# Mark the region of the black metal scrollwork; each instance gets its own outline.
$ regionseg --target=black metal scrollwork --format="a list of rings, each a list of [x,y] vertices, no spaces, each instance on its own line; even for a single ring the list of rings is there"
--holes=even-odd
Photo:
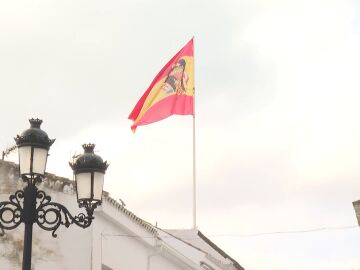
[[[81,213],[76,216],[72,216],[66,207],[58,203],[52,202],[50,196],[46,195],[44,191],[37,191],[37,199],[40,200],[36,210],[37,214],[36,222],[41,228],[45,230],[52,231],[52,236],[57,238],[56,230],[62,225],[68,228],[71,224],[75,224],[82,228],[86,228],[90,226],[92,222],[93,218],[93,211],[87,215]]]
[[[71,224],[75,224],[80,227],[85,228],[89,227],[94,219],[93,214],[94,210],[97,206],[97,204],[84,205],[87,214],[81,213],[76,216],[71,215],[68,209],[63,205],[51,201],[51,197],[43,191],[35,189],[36,193],[36,206],[34,223],[36,222],[40,228],[48,231],[52,231],[52,236],[57,237],[56,230],[62,225],[68,228]],[[10,230],[16,228],[20,223],[24,222],[24,190],[18,190],[14,195],[10,195],[9,201],[4,202],[0,202],[0,236],[4,235],[4,230]]]
[[[4,230],[10,230],[16,228],[22,221],[22,213],[23,207],[24,193],[22,190],[18,190],[14,195],[10,195],[9,200],[10,201],[0,202],[0,236],[4,235]]]

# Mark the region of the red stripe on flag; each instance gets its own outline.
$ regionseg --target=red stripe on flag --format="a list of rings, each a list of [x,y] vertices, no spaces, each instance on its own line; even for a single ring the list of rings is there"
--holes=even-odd
[[[194,99],[193,96],[183,95],[172,95],[158,102],[147,111],[146,112],[138,123],[134,124],[131,128],[134,132],[137,126],[149,124],[166,118],[174,114],[181,115],[194,115],[194,108],[193,103]]]

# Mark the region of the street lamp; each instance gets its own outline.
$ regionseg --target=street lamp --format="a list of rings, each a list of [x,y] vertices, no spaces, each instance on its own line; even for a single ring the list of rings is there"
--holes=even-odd
[[[60,225],[68,227],[73,223],[83,228],[89,227],[94,219],[93,215],[94,209],[102,203],[102,198],[104,175],[108,166],[107,162],[102,160],[102,158],[94,153],[95,144],[83,144],[84,153],[78,156],[70,165],[75,174],[77,198],[79,206],[85,208],[87,214],[81,213],[76,216],[72,216],[66,207],[58,203],[51,201],[51,197],[41,190],[38,190],[36,184],[41,183],[44,178],[48,152],[55,140],[49,138],[46,132],[39,128],[43,120],[37,119],[29,119],[31,127],[15,138],[16,143],[19,155],[19,166],[21,179],[27,184],[22,190],[17,190],[14,194],[9,196],[9,201],[0,202],[0,235],[4,235],[4,230],[11,230],[17,228],[21,223],[25,224],[24,240],[23,261],[22,270],[31,270],[32,227],[35,222],[43,229],[48,231],[52,231],[52,236],[57,237],[56,232]]]
[[[83,144],[84,154],[78,156],[76,160],[69,163],[74,172],[76,184],[77,198],[79,207],[84,207],[88,213],[92,213],[95,208],[102,203],[102,195],[103,191],[104,175],[108,166],[107,162],[102,160],[102,158],[94,153],[95,144]]]

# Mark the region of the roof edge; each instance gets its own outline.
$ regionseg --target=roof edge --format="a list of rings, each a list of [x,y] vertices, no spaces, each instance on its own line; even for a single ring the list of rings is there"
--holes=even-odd
[[[208,238],[199,230],[198,231],[198,236],[203,240],[215,250],[225,258],[227,258],[232,262],[236,269],[241,270],[245,270],[239,263],[225,252],[214,243]]]

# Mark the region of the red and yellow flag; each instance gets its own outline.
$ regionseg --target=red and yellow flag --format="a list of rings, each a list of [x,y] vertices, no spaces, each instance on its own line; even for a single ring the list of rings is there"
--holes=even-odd
[[[135,133],[137,126],[149,124],[166,118],[174,114],[181,115],[194,115],[194,69],[193,46],[193,38],[162,68],[162,69],[156,76],[146,91],[140,99],[129,116],[129,119],[134,121],[131,128]]]

